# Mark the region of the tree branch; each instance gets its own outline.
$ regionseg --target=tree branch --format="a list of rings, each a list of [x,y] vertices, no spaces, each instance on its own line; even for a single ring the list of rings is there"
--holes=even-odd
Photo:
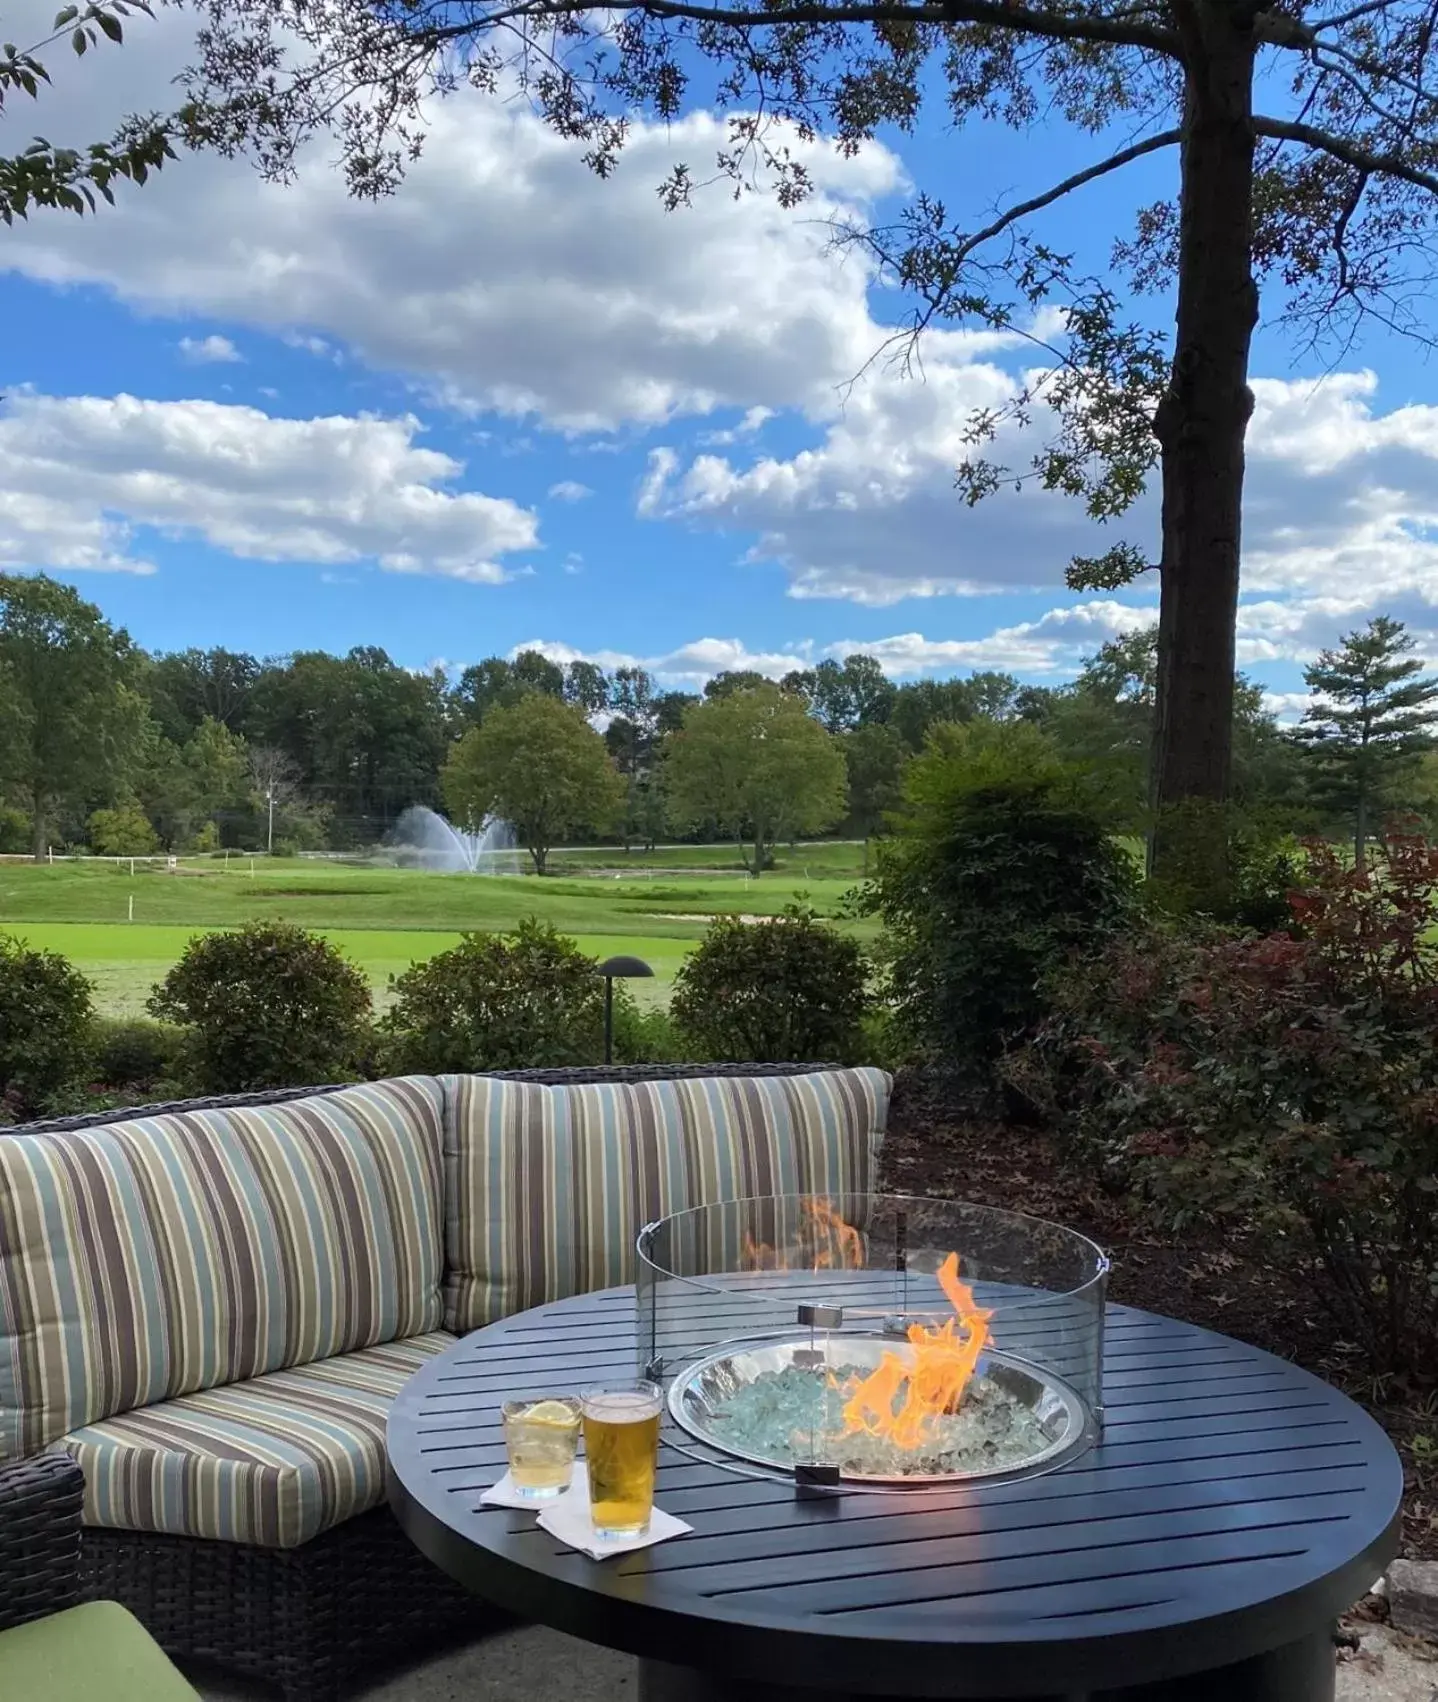
[[[1393,0],[1363,0],[1363,2],[1342,13],[1313,21],[1306,26],[1310,32],[1315,33],[1324,30],[1341,28],[1363,17],[1389,8]]]
[[[1333,246],[1339,270],[1335,293],[1335,302],[1338,295],[1345,294],[1351,291],[1350,266],[1346,243],[1348,228],[1365,194],[1369,178],[1367,173],[1360,172],[1336,222],[1333,240]]]
[[[1360,102],[1384,122],[1401,130],[1409,127],[1412,121],[1391,111],[1376,100],[1360,77],[1346,66],[1323,57],[1319,49],[1315,48],[1312,55],[1312,62],[1320,71],[1336,76],[1352,89]]]
[[[476,32],[495,22],[523,17],[536,19],[590,12],[639,12],[650,17],[692,21],[735,29],[780,28],[786,25],[875,24],[939,27],[954,24],[971,24],[1049,39],[1135,47],[1177,57],[1180,43],[1172,31],[1104,16],[1051,13],[1003,0],[924,0],[919,4],[902,4],[892,0],[804,0],[770,9],[729,8],[687,0],[597,0],[583,7],[574,0],[520,0],[516,3],[452,26],[414,32],[439,44]]]
[[[1282,142],[1294,142],[1323,152],[1363,173],[1397,178],[1438,194],[1438,176],[1410,165],[1397,154],[1376,155],[1344,138],[1313,126],[1260,116],[1253,119],[1255,133]]]
[[[1175,128],[1157,134],[1071,176],[1040,195],[1011,207],[985,228],[962,240],[953,253],[953,264],[959,264],[979,247],[1019,220],[1046,207],[1076,189],[1147,154],[1180,143],[1183,132]]]
[[[1338,71],[1339,67],[1331,64],[1328,57],[1320,58],[1320,54],[1339,60],[1379,81],[1385,82],[1412,94],[1417,101],[1433,103],[1438,100],[1438,92],[1425,88],[1422,83],[1406,77],[1388,65],[1376,62],[1366,55],[1357,55],[1333,42],[1314,42],[1312,53],[1313,62],[1324,69]],[[1365,101],[1382,116],[1387,116],[1366,93]],[[1411,117],[1407,120],[1390,120],[1401,124],[1413,122]]]

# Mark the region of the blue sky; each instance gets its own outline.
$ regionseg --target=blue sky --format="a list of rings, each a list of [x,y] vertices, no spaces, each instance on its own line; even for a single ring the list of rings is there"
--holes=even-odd
[[[991,125],[956,135],[935,120],[845,162],[820,143],[809,154],[819,194],[795,215],[717,184],[686,211],[663,213],[653,189],[677,158],[701,168],[724,139],[720,121],[700,111],[668,133],[640,124],[615,180],[602,184],[524,112],[465,95],[438,109],[424,159],[392,202],[352,204],[320,151],[286,190],[262,185],[240,164],[188,157],[93,221],[46,213],[0,239],[0,566],[45,569],[73,582],[150,648],[220,644],[267,653],[378,642],[405,665],[460,664],[535,641],[558,655],[643,660],[671,683],[693,686],[721,666],[786,667],[858,647],[875,651],[897,679],[993,666],[1054,683],[1106,638],[1150,618],[1152,591],[1078,600],[1061,584],[1068,555],[1110,542],[1063,499],[1032,494],[965,509],[951,489],[966,412],[1006,395],[1027,354],[945,330],[925,340],[920,377],[871,360],[904,305],[875,287],[858,254],[833,252],[820,221],[890,219],[916,184],[973,221],[1100,156],[1105,145],[1052,124],[1022,136]],[[1332,362],[1267,322],[1258,334],[1240,655],[1282,704],[1315,649],[1382,609],[1409,620],[1429,652],[1438,651],[1438,376],[1412,345],[1377,335]],[[32,115],[14,107],[9,130],[83,142],[124,109],[161,106],[186,48],[184,14],[165,14],[80,64],[52,60],[58,87]],[[1042,215],[1042,238],[1099,270],[1138,206],[1167,192],[1176,160],[1157,155]],[[43,36],[53,5],[8,4],[6,36]],[[1146,499],[1120,532],[1152,546],[1156,506]]]

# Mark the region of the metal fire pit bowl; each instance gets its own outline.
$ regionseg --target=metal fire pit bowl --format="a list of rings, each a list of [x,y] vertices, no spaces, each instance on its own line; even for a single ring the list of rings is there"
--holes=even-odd
[[[841,1467],[838,1476],[845,1481],[902,1486],[932,1485],[976,1480],[993,1481],[1050,1470],[1085,1449],[1093,1439],[1089,1414],[1077,1393],[1057,1378],[1000,1352],[988,1351],[980,1359],[977,1372],[1034,1415],[1047,1441],[1043,1448],[1004,1466],[937,1473],[861,1471]],[[816,1370],[811,1336],[801,1338],[730,1343],[684,1368],[670,1383],[668,1409],[678,1424],[696,1440],[745,1462],[787,1472],[804,1463],[792,1452],[767,1454],[746,1449],[724,1433],[719,1414],[736,1392],[760,1376],[791,1368]],[[830,1338],[829,1362],[846,1368],[871,1371],[885,1354],[905,1355],[906,1349],[890,1337],[843,1334]]]
[[[878,1193],[782,1194],[721,1201],[654,1221],[639,1232],[636,1249],[636,1371],[666,1389],[672,1446],[736,1473],[791,1481],[800,1493],[841,1483],[855,1492],[1017,1479],[1053,1469],[1089,1447],[1101,1431],[1104,1309],[1108,1259],[1091,1240],[1064,1226],[967,1202]],[[892,1410],[905,1434],[891,1446],[871,1428],[887,1375],[881,1370],[850,1422],[847,1366],[863,1380],[890,1354],[904,1361],[938,1338],[973,1344],[979,1374],[951,1407],[929,1420],[906,1414],[907,1393]],[[747,1394],[748,1385],[770,1374],[783,1380]],[[793,1371],[816,1373],[812,1385]]]

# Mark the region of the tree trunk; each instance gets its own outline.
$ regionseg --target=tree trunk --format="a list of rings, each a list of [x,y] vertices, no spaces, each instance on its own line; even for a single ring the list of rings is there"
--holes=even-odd
[[[1251,336],[1257,313],[1250,225],[1235,212],[1252,204],[1254,138],[1251,125],[1254,44],[1251,27],[1224,8],[1184,6],[1187,89],[1181,171],[1178,297],[1174,359],[1168,388],[1154,416],[1162,467],[1162,539],[1158,677],[1153,754],[1151,871],[1186,888],[1200,905],[1226,886],[1227,832],[1223,818],[1230,777],[1245,434],[1253,403],[1247,380]]]
[[[543,876],[546,872],[547,858],[549,848],[531,846],[528,851],[533,861],[536,875]]]
[[[34,862],[39,863],[46,861],[48,845],[45,804],[45,795],[41,786],[37,785],[32,790],[32,851]]]
[[[1354,844],[1356,870],[1361,873],[1366,869],[1366,847],[1369,835],[1369,785],[1366,777],[1360,777],[1356,803],[1355,833]]]

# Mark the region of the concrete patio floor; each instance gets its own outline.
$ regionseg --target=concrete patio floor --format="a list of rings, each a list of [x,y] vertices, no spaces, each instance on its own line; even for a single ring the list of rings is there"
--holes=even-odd
[[[638,1692],[635,1659],[543,1628],[525,1626],[456,1648],[451,1646],[426,1661],[415,1663],[353,1693],[352,1702],[634,1702]],[[206,1702],[273,1702],[278,1693],[265,1687],[243,1685],[224,1675],[194,1671],[189,1674]]]
[[[354,1693],[351,1702],[636,1702],[637,1678],[634,1659],[542,1628],[521,1627],[457,1649],[449,1649]],[[1382,1625],[1354,1625],[1363,1640],[1359,1652],[1344,1655],[1338,1666],[1337,1702],[1438,1702],[1438,1650],[1398,1635]],[[198,1673],[192,1674],[206,1702],[273,1702],[274,1692]]]

